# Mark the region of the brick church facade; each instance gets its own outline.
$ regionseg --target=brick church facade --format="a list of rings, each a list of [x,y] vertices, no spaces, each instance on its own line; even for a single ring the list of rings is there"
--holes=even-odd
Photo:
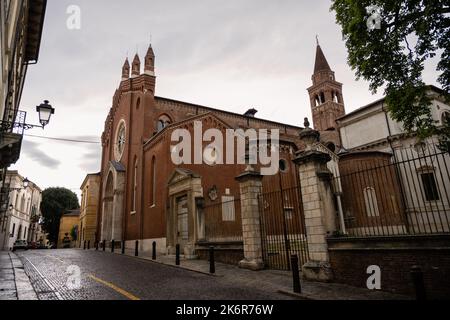
[[[184,164],[177,166],[171,161],[171,133],[177,129],[186,129],[194,135],[194,124],[201,121],[203,133],[210,128],[220,129],[225,135],[225,129],[278,129],[280,133],[280,170],[276,175],[263,177],[264,192],[298,185],[298,173],[292,160],[304,148],[299,133],[303,128],[256,118],[253,110],[240,114],[160,97],[156,95],[155,53],[150,45],[144,59],[143,74],[139,55],[135,56],[131,64],[126,60],[123,66],[121,82],[113,97],[112,106],[106,119],[102,136],[102,155],[97,240],[109,242],[114,239],[117,243],[124,240],[127,247],[133,247],[135,240],[140,240],[142,250],[150,250],[152,242],[156,240],[159,252],[171,253],[176,243],[181,244],[184,255],[195,255],[196,246],[200,238],[198,208],[221,202],[224,196],[239,199],[239,185],[235,178],[247,169],[245,164],[224,165],[218,164]],[[312,86],[309,90],[315,128],[321,133],[322,144],[332,151],[337,151],[341,145],[335,119],[345,114],[341,84],[337,80],[318,44]]]

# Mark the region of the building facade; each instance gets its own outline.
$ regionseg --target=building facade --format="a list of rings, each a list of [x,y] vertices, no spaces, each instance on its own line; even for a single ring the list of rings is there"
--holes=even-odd
[[[57,245],[57,249],[64,248],[75,248],[77,245],[77,240],[79,236],[79,232],[80,210],[76,209],[77,210],[70,210],[64,213],[61,217],[59,227]]]
[[[85,242],[93,246],[96,240],[97,232],[98,207],[100,188],[100,172],[95,174],[88,174],[83,182],[81,186],[81,205],[78,226],[79,226],[78,247],[82,247]]]
[[[1,221],[2,237],[0,240],[2,250],[9,250],[13,245],[16,240],[26,240],[30,242],[37,242],[42,241],[45,245],[45,235],[40,224],[41,220],[40,206],[41,200],[41,189],[34,183],[28,180],[28,185],[24,187],[24,177],[20,175],[17,171],[7,171],[7,183],[6,187],[10,190],[9,197],[9,202],[7,214]]]
[[[0,216],[7,216],[9,190],[5,189],[5,184],[7,168],[19,159],[22,143],[23,129],[20,125],[24,124],[26,119],[26,112],[19,110],[20,103],[24,85],[26,73],[29,65],[35,64],[38,60],[47,0],[0,0],[0,125]]]
[[[450,163],[450,156],[438,148],[438,137],[431,137],[421,141],[415,134],[408,134],[400,123],[390,117],[383,98],[337,119],[343,147],[341,154],[340,167],[345,166],[345,172],[340,172],[350,178],[352,186],[359,184],[356,180],[363,181],[360,176],[369,175],[365,179],[364,188],[360,188],[358,192],[343,188],[343,198],[348,192],[346,208],[346,215],[352,219],[358,214],[375,221],[379,217],[385,215],[384,222],[391,233],[405,233],[408,228],[422,232],[449,232],[450,210],[450,179],[449,175]],[[431,99],[431,115],[438,126],[443,125],[445,120],[450,118],[450,107],[445,101],[442,90],[429,85],[427,93]],[[374,233],[388,231],[375,224],[365,231]],[[380,157],[384,159],[385,165],[379,162]],[[371,160],[379,163],[369,163]]]

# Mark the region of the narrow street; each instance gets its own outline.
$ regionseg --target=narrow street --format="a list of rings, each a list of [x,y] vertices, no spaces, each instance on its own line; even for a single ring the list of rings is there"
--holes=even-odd
[[[290,297],[264,287],[258,287],[258,283],[239,282],[232,282],[219,276],[212,276],[172,267],[132,257],[102,252],[66,249],[62,250],[32,250],[16,252],[21,261],[40,300],[138,300],[158,299],[169,300],[194,300],[212,299],[216,300],[245,299],[267,300],[274,299],[290,299]],[[69,277],[74,274],[70,266],[78,266],[81,272],[81,287],[71,289],[68,283]]]

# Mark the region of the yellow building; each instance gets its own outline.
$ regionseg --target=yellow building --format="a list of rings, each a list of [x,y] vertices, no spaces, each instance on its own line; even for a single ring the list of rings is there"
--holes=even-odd
[[[57,248],[70,248],[75,247],[76,243],[76,236],[74,240],[74,236],[73,231],[75,228],[75,233],[78,229],[78,227],[80,212],[79,209],[68,211],[61,216],[60,222]]]
[[[91,247],[93,247],[96,239],[97,221],[98,205],[100,185],[100,173],[95,174],[88,174],[84,180],[80,188],[82,193],[81,196],[81,206],[79,220],[78,224],[80,229],[78,240],[78,247],[83,247],[85,240],[87,244],[89,240]]]

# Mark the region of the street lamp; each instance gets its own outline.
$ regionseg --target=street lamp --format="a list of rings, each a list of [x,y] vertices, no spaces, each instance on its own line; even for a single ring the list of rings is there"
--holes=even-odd
[[[44,103],[36,107],[36,110],[39,114],[39,120],[43,128],[49,123],[51,115],[55,113],[55,109],[50,105],[48,100],[45,100]]]
[[[22,182],[22,187],[12,188],[8,188],[9,191],[20,191],[20,190],[28,188],[30,182],[28,178],[25,178]]]
[[[29,186],[29,182],[31,182],[27,179],[29,178],[25,178],[23,181],[23,188],[25,189]]]
[[[55,109],[50,105],[48,100],[45,100],[43,103],[36,107],[36,111],[38,112],[40,125],[29,124],[25,122],[27,113],[24,111],[16,111],[16,116],[14,121],[6,120],[0,120],[0,132],[7,132],[13,129],[19,129],[21,135],[24,130],[28,130],[34,128],[39,128],[43,129],[50,121],[51,115],[55,113]]]

